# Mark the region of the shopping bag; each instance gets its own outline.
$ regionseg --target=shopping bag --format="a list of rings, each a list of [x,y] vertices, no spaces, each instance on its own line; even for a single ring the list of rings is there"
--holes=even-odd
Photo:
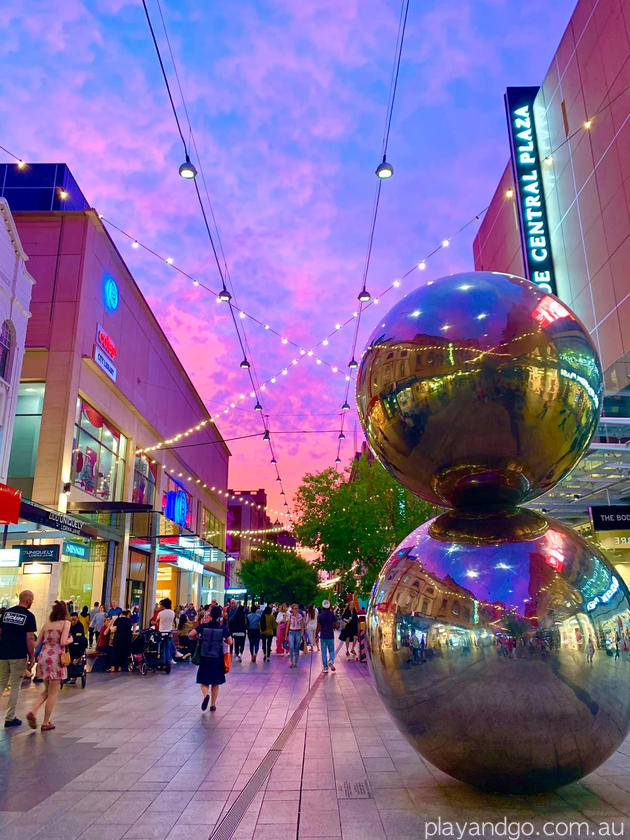
[[[231,655],[229,652],[225,652],[223,656],[224,656],[224,669],[226,674],[229,673],[231,666]]]

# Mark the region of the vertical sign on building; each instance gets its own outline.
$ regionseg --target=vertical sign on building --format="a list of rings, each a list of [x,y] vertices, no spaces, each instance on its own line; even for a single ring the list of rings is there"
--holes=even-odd
[[[556,294],[556,287],[540,162],[533,110],[534,101],[539,87],[508,87],[506,91],[505,100],[509,131],[512,163],[517,193],[522,245],[527,278],[546,292]]]

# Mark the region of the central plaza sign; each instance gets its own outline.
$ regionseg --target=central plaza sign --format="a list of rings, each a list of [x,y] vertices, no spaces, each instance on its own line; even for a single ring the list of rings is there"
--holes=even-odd
[[[534,87],[519,87],[506,89],[505,99],[509,130],[514,177],[518,198],[518,207],[524,258],[527,278],[544,291],[556,295],[556,287],[539,154],[533,110],[534,100],[540,88]]]

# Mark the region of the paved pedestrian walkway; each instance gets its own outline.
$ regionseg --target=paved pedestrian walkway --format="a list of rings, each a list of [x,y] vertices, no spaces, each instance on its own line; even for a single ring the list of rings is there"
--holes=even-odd
[[[289,670],[287,660],[274,656],[269,664],[235,663],[220,694],[217,712],[202,714],[193,665],[177,665],[171,674],[88,676],[88,688],[65,687],[56,714],[54,732],[31,731],[25,726],[0,734],[0,837],[4,840],[176,840],[191,836],[198,840],[284,840],[318,838],[333,840],[408,840],[429,837],[493,836],[488,825],[482,835],[469,828],[477,821],[530,823],[540,836],[573,837],[600,830],[599,821],[612,821],[616,836],[630,838],[630,741],[589,778],[550,794],[527,797],[483,794],[455,781],[421,760],[399,733],[372,688],[365,665],[340,657],[337,672],[322,676],[319,656],[305,655],[297,670]],[[23,692],[17,714],[24,719],[27,700],[39,688],[32,686]],[[564,829],[571,821],[589,823],[585,829]],[[557,833],[544,824],[557,822]]]

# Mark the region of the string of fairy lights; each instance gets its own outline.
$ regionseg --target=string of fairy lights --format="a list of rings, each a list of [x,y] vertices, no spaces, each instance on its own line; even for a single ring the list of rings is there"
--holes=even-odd
[[[331,338],[337,335],[350,324],[355,325],[350,362],[348,364],[349,373],[344,374],[346,385],[344,402],[341,408],[341,422],[339,431],[336,464],[340,463],[341,442],[346,438],[343,432],[343,422],[345,415],[350,408],[348,401],[352,372],[358,365],[355,359],[356,346],[361,316],[370,306],[378,305],[380,299],[394,289],[399,288],[404,280],[417,270],[424,271],[428,262],[435,254],[448,247],[453,239],[481,217],[488,207],[486,207],[470,219],[450,236],[445,238],[432,250],[403,274],[398,277],[376,297],[368,296],[366,287],[369,259],[367,259],[362,279],[363,283],[359,298],[359,306],[345,321],[336,323],[333,328],[321,339],[310,347],[304,347],[267,323],[236,305],[225,285],[225,275],[216,256],[217,264],[222,282],[222,289],[218,293],[175,265],[175,260],[171,256],[164,257],[119,226],[99,214],[99,219],[129,239],[133,248],[142,248],[190,280],[195,285],[206,290],[215,296],[219,302],[228,302],[238,336],[250,376],[252,388],[249,392],[250,397],[256,398],[255,410],[262,415],[262,409],[251,370],[252,366],[245,351],[234,312],[238,314],[239,322],[247,319],[263,328],[266,333],[278,337],[283,345],[290,346],[298,351],[290,364],[260,385],[260,390],[265,390],[278,381],[280,376],[286,376],[293,368],[297,368],[304,357],[311,359],[318,365],[326,365],[334,375],[342,371],[342,366],[332,364],[319,356],[316,351],[321,346],[327,346]],[[591,116],[578,128],[569,134],[542,159],[545,164],[551,166],[554,162],[554,154],[578,135],[585,131],[590,132],[597,123],[597,117],[607,109],[630,89],[629,84]],[[153,452],[177,442],[203,429],[218,416],[216,412],[210,417],[156,444],[138,450],[138,454]],[[378,166],[379,183],[393,174],[393,168],[386,161],[387,148],[385,144],[384,161]],[[276,479],[281,481],[267,423],[263,416],[264,435],[263,439],[269,443],[272,457],[271,463],[276,466]],[[0,149],[14,159],[19,170],[25,170],[28,165],[23,157],[19,157],[0,144]],[[246,394],[240,393],[238,397],[234,397],[227,408],[218,409],[220,413],[227,413],[248,398]],[[185,480],[200,484],[206,489],[222,494],[228,499],[235,497],[227,492],[210,488],[198,478],[188,475]],[[187,163],[194,169],[190,161],[187,146],[181,134],[186,152]],[[59,197],[63,200],[69,196],[59,187]],[[509,189],[505,194],[506,199],[513,199],[513,190]],[[276,511],[268,509],[277,515],[290,516],[286,511]],[[391,123],[392,100],[388,113],[388,124]],[[372,230],[367,254],[371,254]],[[402,50],[402,44],[399,38],[398,51]],[[208,232],[211,242],[213,242],[210,230],[208,225]],[[402,6],[405,10],[409,3],[405,1]],[[288,508],[288,504],[285,499],[284,505]],[[180,472],[177,477],[184,478]],[[160,465],[168,470],[164,463]]]
[[[271,457],[270,462],[274,467],[276,475],[276,481],[280,486],[280,495],[284,497],[283,505],[290,514],[289,506],[279,469],[277,456],[271,439],[271,435],[258,392],[257,382],[258,378],[255,371],[253,357],[247,352],[248,344],[243,326],[239,328],[231,293],[227,289],[225,276],[217,251],[203,201],[196,178],[197,171],[190,159],[189,149],[184,136],[172,94],[168,78],[150,16],[146,1],[142,0],[146,18],[173,114],[184,150],[185,160],[179,169],[180,176],[186,180],[192,180],[199,207],[222,285],[218,296],[219,301],[227,303],[238,342],[243,355],[240,368],[246,370],[251,386],[251,392],[256,400],[255,409],[260,415],[264,432],[262,438],[268,445]],[[183,92],[167,33],[165,21],[160,8],[160,14],[183,102],[184,100]],[[192,136],[192,128],[186,108],[186,115]]]
[[[382,182],[393,177],[394,169],[387,160],[387,152],[398,82],[409,8],[409,0],[402,0],[394,62],[388,98],[387,111],[381,149],[382,161],[376,169],[377,181],[361,287],[357,297],[359,305],[355,323],[348,370],[352,372],[358,368],[356,353],[360,325],[365,305],[373,299],[367,289],[367,285],[375,232],[380,204]],[[349,397],[352,377],[347,374],[344,398],[340,413],[340,427],[338,435],[335,465],[338,469],[341,462],[341,447],[345,438],[344,427],[346,413],[349,409]]]

